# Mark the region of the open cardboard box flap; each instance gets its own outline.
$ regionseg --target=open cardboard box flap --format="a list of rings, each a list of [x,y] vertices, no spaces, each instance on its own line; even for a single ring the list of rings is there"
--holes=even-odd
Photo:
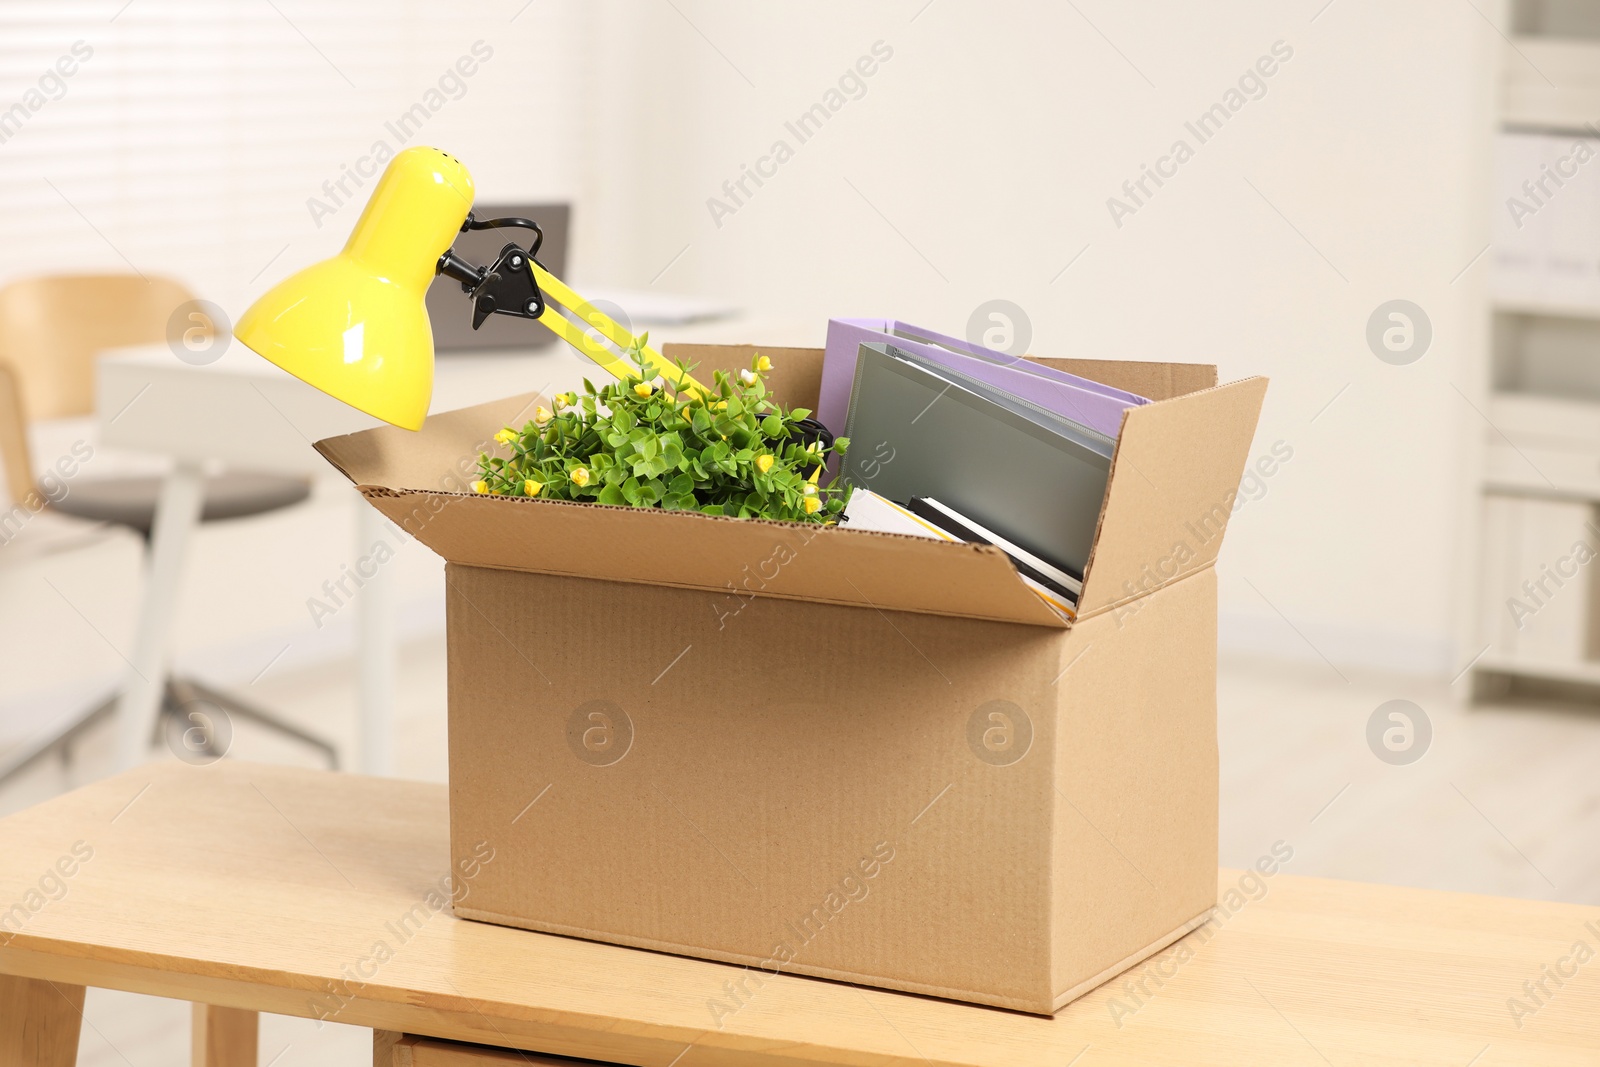
[[[743,598],[755,595],[1058,627],[1068,625],[1024,585],[1003,553],[994,548],[865,531],[549,500],[479,496],[469,492],[480,452],[495,451],[494,432],[527,422],[538,394],[527,394],[431,416],[420,432],[384,427],[319,441],[315,447],[384,514],[451,563],[688,588]],[[1045,362],[1159,399],[1126,413],[1079,612],[1098,613],[1148,590],[1141,583],[1147,566],[1157,573],[1180,542],[1193,546],[1164,582],[1214,563],[1267,382],[1258,377],[1215,389],[1214,366],[1049,360]],[[815,406],[822,350],[760,347],[776,365],[768,385],[789,406]],[[707,369],[747,367],[756,345],[668,345],[663,354]],[[1214,514],[1225,499],[1212,537],[1201,540],[1188,527]]]
[[[1113,457],[1112,469],[1078,608],[1082,618],[1120,605],[1161,586],[1215,563],[1235,500],[1267,385],[1265,377],[1254,377],[1126,410]]]

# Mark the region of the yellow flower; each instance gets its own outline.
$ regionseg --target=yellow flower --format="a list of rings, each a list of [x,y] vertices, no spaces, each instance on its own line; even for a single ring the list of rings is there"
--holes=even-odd
[[[739,378],[742,383],[748,386],[756,384],[757,378],[756,374],[749,370],[740,370],[739,374]]]
[[[504,428],[495,435],[495,440],[502,444],[511,444],[517,440],[518,434],[513,430],[509,428]]]
[[[756,370],[761,372],[770,371],[772,368],[771,360],[766,356],[762,355],[757,357],[756,366]]]
[[[655,388],[653,383],[640,381],[633,386],[633,390],[636,395],[642,398],[647,398],[651,395]]]
[[[802,508],[806,515],[814,514],[821,508],[822,504],[821,500],[817,497],[813,495],[809,495],[802,498]]]
[[[544,483],[532,479],[524,480],[523,487],[525,495],[529,497],[537,497],[544,487]]]
[[[473,492],[480,495],[489,493],[489,488],[487,482],[483,480],[478,480],[471,483],[471,488]]]
[[[758,470],[762,473],[767,473],[772,468],[774,461],[774,457],[770,454],[764,454],[756,457],[755,464]]]
[[[809,482],[802,485],[802,492],[805,497],[815,497],[818,492],[817,486]]]
[[[585,487],[590,483],[591,477],[589,470],[584,467],[578,467],[573,470],[569,476],[573,484],[579,487]]]
[[[550,422],[553,417],[553,413],[547,408],[542,405],[536,408],[534,419],[537,426],[544,427]]]
[[[570,407],[576,404],[576,394],[571,392],[565,392],[557,395],[555,399],[558,405]]]

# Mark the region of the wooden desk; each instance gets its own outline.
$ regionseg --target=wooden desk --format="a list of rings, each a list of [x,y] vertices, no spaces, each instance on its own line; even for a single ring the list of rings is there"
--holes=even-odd
[[[1132,1015],[1112,1020],[1112,997],[1132,1003],[1121,978],[1070,1005],[1053,1020],[799,977],[775,977],[718,1029],[707,1006],[739,968],[465,921],[428,904],[448,871],[446,787],[223,761],[206,769],[170,764],[141,768],[0,821],[0,909],[23,906],[0,938],[0,973],[36,980],[0,979],[0,1067],[71,1064],[83,986],[102,986],[243,1009],[327,1018],[380,1029],[653,1067],[756,1067],[826,1063],[1005,1067],[1437,1065],[1444,1067],[1591,1067],[1600,1062],[1600,958],[1587,963],[1518,1028],[1506,1005],[1582,942],[1600,947],[1600,909],[1344,883],[1280,874],[1208,939],[1192,934],[1193,957],[1175,965]],[[30,897],[52,871],[70,869],[63,898]],[[93,858],[56,866],[76,848]]]

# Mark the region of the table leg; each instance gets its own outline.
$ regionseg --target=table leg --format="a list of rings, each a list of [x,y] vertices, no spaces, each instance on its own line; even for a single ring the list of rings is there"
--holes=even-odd
[[[256,1011],[195,1003],[192,1016],[192,1067],[256,1067],[258,1060],[259,1015]]]
[[[359,681],[359,770],[365,774],[385,776],[393,772],[393,718],[394,680],[397,664],[396,639],[393,617],[392,576],[387,573],[390,563],[378,565],[374,574],[363,581],[357,601]],[[383,515],[363,499],[359,504],[357,560],[373,557],[375,545],[386,542],[392,550],[399,548],[397,536],[391,532]]]
[[[392,1031],[374,1030],[373,1067],[397,1067],[396,1047],[403,1037],[403,1033]]]
[[[125,687],[117,707],[117,769],[127,770],[144,762],[161,700],[184,561],[191,536],[200,519],[203,502],[203,472],[197,464],[179,463],[168,475],[158,501],[148,557],[148,564],[133,654]]]
[[[85,996],[85,987],[0,975],[0,1067],[73,1067],[76,1062]]]

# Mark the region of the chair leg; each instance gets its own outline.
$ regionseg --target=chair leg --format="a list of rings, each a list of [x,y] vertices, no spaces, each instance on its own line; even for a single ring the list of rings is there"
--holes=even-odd
[[[145,759],[152,721],[157,717],[164,688],[165,667],[185,557],[203,507],[203,472],[197,464],[179,463],[166,478],[157,506],[136,641],[126,687],[118,706],[117,768],[133,768]]]
[[[256,1011],[196,1003],[192,1007],[192,1038],[191,1067],[256,1067],[258,1062],[259,1016]]]
[[[192,683],[183,679],[169,677],[166,683],[161,711],[155,724],[153,745],[163,741],[168,730],[179,730],[179,742],[191,751],[215,761],[227,755],[227,748],[218,748],[213,724],[207,716],[193,705],[201,702],[212,704],[217,703],[201,696]],[[190,747],[196,734],[200,740],[198,747]]]
[[[362,588],[356,603],[358,632],[359,696],[358,710],[357,767],[361,773],[380,776],[393,774],[393,725],[394,681],[397,665],[394,613],[394,576],[380,569]],[[362,500],[358,504],[358,551],[366,553],[389,538],[392,525],[379,511]]]
[[[181,688],[193,693],[195,698],[215,705],[234,718],[249,720],[322,752],[332,770],[339,769],[339,759],[336,747],[330,742],[295,725],[272,713],[192,679],[181,679],[178,684]]]
[[[177,712],[181,703],[179,696],[175,690],[174,680],[169,677],[164,682],[162,693],[149,741],[150,746],[158,745],[163,739],[166,727],[166,720]]]
[[[76,1062],[85,996],[85,987],[0,974],[0,1067],[74,1067]]]

